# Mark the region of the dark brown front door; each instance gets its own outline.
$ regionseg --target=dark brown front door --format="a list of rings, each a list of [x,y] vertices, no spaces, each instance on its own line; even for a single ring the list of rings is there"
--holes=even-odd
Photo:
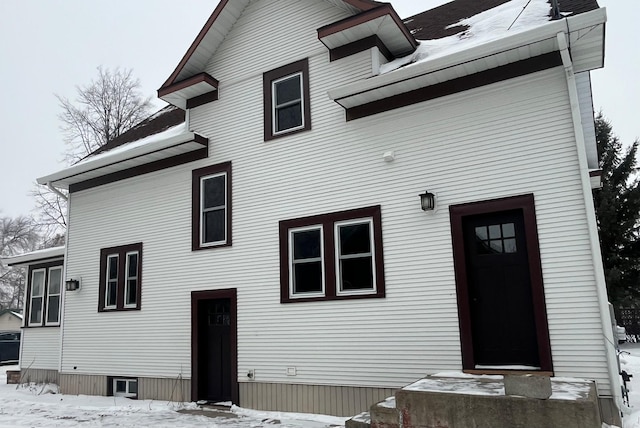
[[[193,371],[192,376],[194,400],[204,400],[212,402],[222,402],[231,401],[237,404],[236,321],[236,311],[235,290],[223,291],[199,292],[192,293],[192,302],[193,318],[192,353]]]
[[[463,217],[464,239],[474,355],[476,366],[520,366],[539,367],[539,361],[533,310],[531,286],[522,210],[510,211]]]
[[[551,357],[533,194],[514,197],[450,206],[450,210],[463,361],[463,369],[468,370],[539,370],[552,373]]]

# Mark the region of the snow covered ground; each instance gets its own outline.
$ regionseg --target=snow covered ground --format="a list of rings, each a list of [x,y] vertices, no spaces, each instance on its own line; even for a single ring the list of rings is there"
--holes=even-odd
[[[136,400],[112,397],[78,396],[58,394],[55,386],[47,385],[19,386],[6,384],[6,370],[18,368],[15,366],[0,367],[0,427],[72,427],[76,426],[89,427],[175,427],[266,428],[320,428],[343,427],[346,419],[322,415],[303,414],[256,411],[235,407],[225,416],[212,417],[182,412],[197,411],[198,407],[193,403],[169,403],[164,401]],[[630,406],[624,409],[625,416],[623,428],[640,428],[640,342],[622,345],[621,365],[623,369],[634,375],[629,385],[630,390],[629,395]]]
[[[6,370],[17,369],[15,365],[0,368],[0,427],[104,427],[186,427],[257,428],[261,427],[278,428],[324,428],[344,426],[345,418],[317,415],[254,411],[234,407],[227,417],[210,417],[196,414],[180,413],[180,410],[195,410],[199,407],[192,403],[168,403],[164,401],[138,400],[117,397],[78,396],[58,394],[55,387],[47,386],[19,386],[6,384]]]

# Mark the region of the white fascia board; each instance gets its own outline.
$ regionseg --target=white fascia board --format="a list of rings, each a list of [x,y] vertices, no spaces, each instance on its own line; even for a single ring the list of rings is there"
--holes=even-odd
[[[28,264],[29,262],[38,261],[42,261],[47,259],[51,259],[63,257],[65,250],[65,246],[59,246],[35,251],[2,259],[3,263],[9,266]]]
[[[329,90],[328,95],[331,100],[338,100],[406,80],[411,79],[440,70],[444,70],[473,60],[494,55],[523,46],[546,40],[555,39],[559,32],[572,32],[606,23],[606,8],[600,8],[595,10],[548,23],[537,27],[478,46],[473,47],[431,60],[427,60],[367,79]]]
[[[194,132],[186,132],[175,136],[141,145],[137,145],[136,141],[126,144],[133,146],[126,150],[126,145],[121,147],[124,150],[118,150],[120,147],[116,147],[110,151],[97,155],[96,159],[89,158],[86,160],[57,172],[37,179],[38,184],[54,183],[60,180],[101,168],[134,158],[142,156],[178,145],[189,142],[194,140],[196,135]]]

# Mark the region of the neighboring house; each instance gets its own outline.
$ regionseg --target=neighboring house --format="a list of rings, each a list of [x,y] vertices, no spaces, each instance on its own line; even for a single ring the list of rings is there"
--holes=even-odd
[[[0,332],[16,332],[20,331],[22,324],[23,316],[18,310],[6,309],[1,311],[0,312]]]
[[[620,391],[591,191],[599,183],[589,71],[603,66],[605,12],[592,0],[563,1],[559,12],[543,0],[485,1],[457,0],[402,22],[391,5],[367,0],[222,0],[158,94],[171,105],[81,162],[37,181],[70,191],[64,280],[80,280],[79,290],[64,291],[59,372],[61,392],[181,400],[231,401],[253,408],[351,415],[424,375],[448,371],[475,373],[529,373],[595,379],[606,421],[617,416]],[[43,328],[29,316],[37,302],[31,294],[27,301],[23,364]]]
[[[50,249],[39,250],[6,259],[8,266],[22,266],[26,268],[26,275],[27,285],[24,298],[24,311],[17,328],[28,327],[22,329],[20,352],[20,363],[23,374],[22,378],[29,381],[57,382],[59,369],[60,355],[60,330],[63,287],[63,273],[64,247],[55,247]]]

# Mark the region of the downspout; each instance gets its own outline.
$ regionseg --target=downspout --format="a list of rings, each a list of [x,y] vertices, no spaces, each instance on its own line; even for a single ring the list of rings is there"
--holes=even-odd
[[[66,288],[64,286],[67,276],[69,237],[69,226],[70,220],[69,216],[70,210],[69,196],[65,195],[52,185],[50,181],[46,183],[47,188],[62,198],[67,201],[66,214],[66,225],[67,227],[65,235],[65,245],[63,265],[63,277],[61,291],[60,321],[59,326],[60,331],[59,336],[59,350],[58,373],[58,383],[59,381],[59,377],[62,370],[63,339],[64,325],[64,318],[66,306]]]
[[[612,395],[619,410],[623,408],[620,385],[620,379],[618,371],[617,358],[609,312],[605,278],[599,239],[591,186],[584,137],[581,120],[578,92],[571,58],[565,33],[560,31],[557,35],[558,44],[566,76],[571,110],[574,128],[580,175],[588,225],[588,231],[595,277],[602,326],[605,343],[605,352],[608,364]]]

